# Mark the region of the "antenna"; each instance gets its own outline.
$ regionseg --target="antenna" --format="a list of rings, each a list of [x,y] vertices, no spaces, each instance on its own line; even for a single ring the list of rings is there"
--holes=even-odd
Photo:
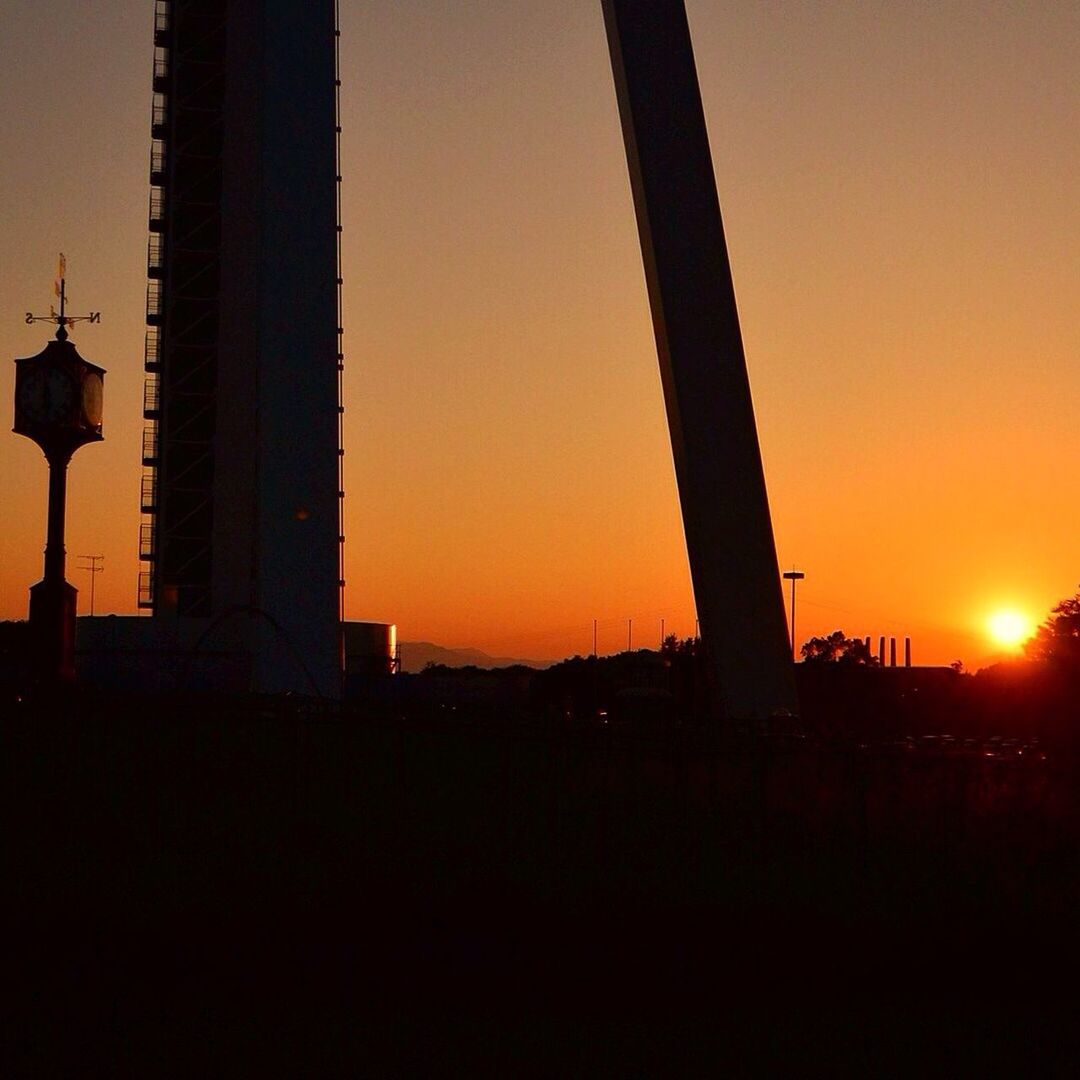
[[[83,316],[70,316],[66,314],[66,257],[60,252],[57,275],[53,288],[54,295],[59,299],[59,314],[50,304],[50,315],[35,315],[31,312],[25,313],[25,324],[31,324],[41,320],[57,324],[56,338],[62,342],[68,338],[67,326],[83,320],[92,324],[100,323],[101,312],[92,312]]]

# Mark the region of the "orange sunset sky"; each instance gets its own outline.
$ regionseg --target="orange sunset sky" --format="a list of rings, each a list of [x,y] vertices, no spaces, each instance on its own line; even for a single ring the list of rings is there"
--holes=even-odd
[[[983,628],[992,611],[1011,606],[1038,621],[1080,582],[1080,68],[1080,4],[1061,2],[688,2],[751,377],[781,565],[801,568],[798,639],[826,631],[912,636],[915,662],[981,664],[995,652]],[[396,621],[400,637],[542,659],[589,651],[596,617],[602,652],[625,647],[628,616],[638,645],[655,645],[662,617],[669,632],[692,633],[694,612],[649,313],[599,0],[342,0],[348,617]],[[0,398],[10,418],[15,357],[38,352],[49,328],[22,324],[25,310],[47,311],[57,252],[66,252],[72,311],[102,310],[102,324],[72,333],[84,357],[107,368],[104,443],[81,450],[72,464],[68,528],[69,573],[86,611],[89,579],[74,568],[78,553],[104,553],[97,612],[135,611],[153,5],[143,0],[45,1],[0,6],[0,228]],[[0,618],[25,618],[28,586],[41,575],[47,467],[32,442],[0,432]]]

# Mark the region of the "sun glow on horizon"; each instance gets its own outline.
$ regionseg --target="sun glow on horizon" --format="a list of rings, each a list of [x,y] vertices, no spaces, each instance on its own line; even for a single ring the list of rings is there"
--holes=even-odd
[[[995,643],[1011,650],[1018,650],[1022,644],[1032,636],[1034,629],[1032,621],[1029,617],[1014,609],[1002,609],[994,612],[988,617],[986,625],[989,634]]]

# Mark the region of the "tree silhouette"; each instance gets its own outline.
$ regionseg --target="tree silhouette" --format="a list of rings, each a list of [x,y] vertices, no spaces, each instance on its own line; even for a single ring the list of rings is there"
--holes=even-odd
[[[695,655],[698,650],[698,639],[694,637],[680,639],[674,634],[668,634],[661,643],[660,655],[669,658],[677,656],[688,656]]]
[[[1052,610],[1051,615],[1024,647],[1025,653],[1030,660],[1047,661],[1080,668],[1080,591],[1073,596],[1058,603]]]
[[[872,666],[877,666],[879,661],[871,652],[867,643],[863,639],[846,637],[842,630],[838,630],[826,636],[813,637],[803,644],[800,651],[804,661],[812,663],[835,663]]]

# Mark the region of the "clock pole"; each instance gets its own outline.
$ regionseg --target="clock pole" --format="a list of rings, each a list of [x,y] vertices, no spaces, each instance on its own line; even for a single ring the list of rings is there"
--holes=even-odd
[[[74,658],[77,591],[66,579],[65,529],[67,472],[72,452],[57,448],[45,451],[49,469],[48,516],[43,579],[30,588],[29,621],[43,679],[48,682],[70,683],[75,678]]]
[[[101,440],[101,411],[104,370],[84,360],[69,340],[68,326],[78,321],[99,322],[100,313],[71,318],[66,312],[65,264],[61,255],[60,270],[53,290],[60,301],[60,312],[45,316],[26,315],[25,322],[48,321],[57,324],[56,336],[38,356],[16,360],[15,432],[32,439],[42,450],[49,467],[47,535],[42,580],[30,588],[29,622],[39,680],[46,685],[65,684],[75,678],[76,589],[66,581],[65,529],[67,473],[72,454],[83,444]]]
[[[70,453],[46,453],[50,471],[49,484],[47,538],[45,553],[44,580],[64,582],[66,570],[66,551],[64,538],[65,534],[67,471],[71,457]]]

